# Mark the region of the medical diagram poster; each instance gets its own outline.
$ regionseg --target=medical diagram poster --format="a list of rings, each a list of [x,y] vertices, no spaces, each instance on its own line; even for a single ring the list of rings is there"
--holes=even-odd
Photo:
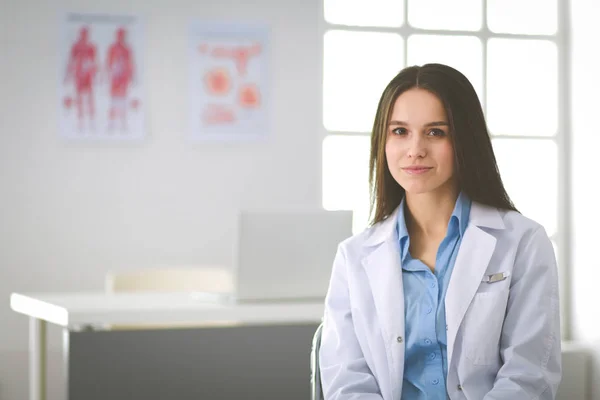
[[[60,136],[72,140],[82,139],[112,141],[138,140],[145,136],[144,119],[143,83],[142,30],[140,18],[132,15],[121,15],[78,13],[64,13],[63,17],[59,51],[59,78],[58,103]]]
[[[268,78],[269,56],[269,31],[266,26],[194,21],[190,27],[189,51],[190,55],[190,119],[189,123],[191,140],[226,141],[241,141],[262,139],[269,135],[269,82]]]

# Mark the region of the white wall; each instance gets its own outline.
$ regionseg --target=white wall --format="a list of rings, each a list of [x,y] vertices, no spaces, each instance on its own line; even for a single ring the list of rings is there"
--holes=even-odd
[[[598,250],[600,242],[600,213],[598,205],[600,186],[599,156],[600,152],[599,113],[600,70],[598,67],[600,60],[599,36],[597,26],[600,16],[600,3],[596,0],[572,0],[572,28],[573,56],[572,60],[573,94],[573,169],[572,173],[573,195],[573,262],[572,266],[573,332],[574,338],[582,341],[592,348],[594,353],[592,370],[590,371],[593,399],[600,400],[600,311],[598,307],[600,300],[599,284],[600,280],[600,254]]]
[[[320,143],[318,129],[320,85],[318,19],[319,0],[284,1],[270,0],[135,0],[125,1],[111,0],[0,0],[0,322],[0,400],[26,399],[27,319],[9,311],[10,292],[102,290],[104,274],[111,269],[118,270],[159,265],[208,263],[232,267],[235,214],[242,207],[320,207]],[[59,10],[138,13],[145,17],[145,74],[149,138],[137,146],[72,144],[59,139],[56,127]],[[266,143],[189,145],[185,140],[187,100],[187,25],[191,17],[268,23],[272,29],[272,135]],[[50,334],[52,350],[60,349],[60,332],[52,327]],[[51,400],[60,398],[61,393],[54,391]]]

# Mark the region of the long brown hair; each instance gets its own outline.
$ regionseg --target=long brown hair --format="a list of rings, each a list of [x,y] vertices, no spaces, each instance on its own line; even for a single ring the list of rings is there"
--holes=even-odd
[[[436,95],[444,105],[448,117],[455,158],[455,177],[460,189],[473,201],[497,208],[517,211],[505,190],[498,168],[481,105],[473,87],[466,77],[454,68],[441,64],[428,64],[421,66],[413,66],[403,69],[387,86],[383,92],[377,109],[371,137],[371,147],[369,167],[369,180],[371,199],[371,224],[375,224],[384,220],[398,207],[405,194],[405,190],[395,181],[388,168],[385,150],[389,120],[396,100],[402,93],[412,88],[419,88],[427,90]]]

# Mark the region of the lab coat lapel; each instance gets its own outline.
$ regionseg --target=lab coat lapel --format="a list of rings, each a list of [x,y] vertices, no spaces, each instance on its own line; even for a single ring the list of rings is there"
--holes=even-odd
[[[497,209],[489,207],[473,202],[468,225],[460,246],[450,280],[446,295],[445,302],[446,317],[448,326],[447,337],[449,366],[452,361],[453,351],[458,330],[467,310],[481,283],[496,246],[496,238],[481,228],[504,229],[504,224]]]
[[[404,299],[398,240],[396,230],[397,210],[377,228],[366,242],[368,253],[363,260],[363,266],[366,272],[374,301],[378,319],[384,338],[389,368],[392,390],[391,397],[397,399],[401,393],[396,393],[400,389],[399,380],[403,373],[404,357],[404,342],[398,344],[398,337],[404,337]]]

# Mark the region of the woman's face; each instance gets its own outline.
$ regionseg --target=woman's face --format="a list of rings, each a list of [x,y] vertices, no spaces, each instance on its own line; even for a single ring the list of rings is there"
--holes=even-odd
[[[387,129],[387,136],[385,149],[388,167],[393,177],[400,186],[409,194],[420,194],[438,191],[454,184],[453,176],[454,170],[454,152],[452,143],[449,133],[449,123],[444,106],[437,96],[426,90],[418,88],[414,88],[406,91],[399,96],[394,104],[392,114]]]

